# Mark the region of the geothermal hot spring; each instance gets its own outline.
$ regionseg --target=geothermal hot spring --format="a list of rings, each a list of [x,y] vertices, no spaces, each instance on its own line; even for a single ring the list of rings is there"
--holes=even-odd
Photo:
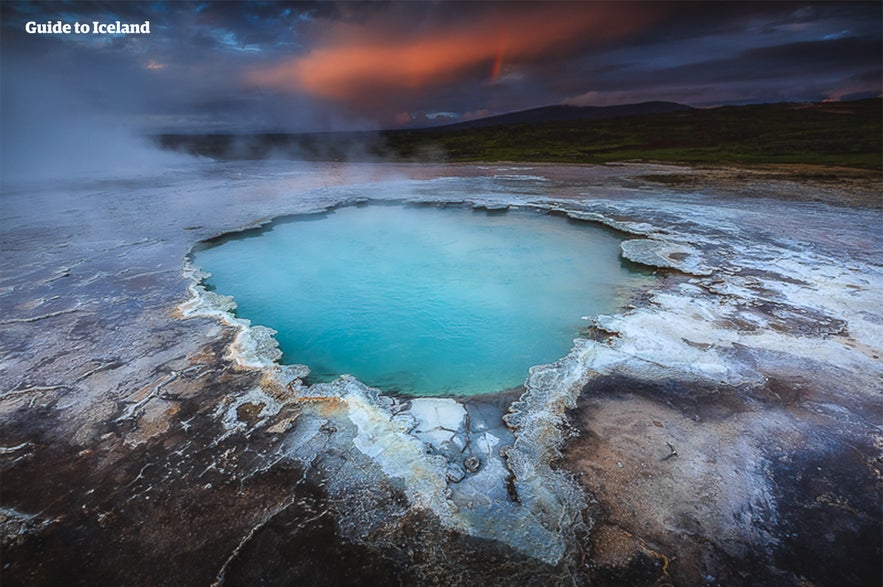
[[[276,330],[284,363],[309,365],[313,382],[329,381],[346,372],[383,391],[417,396],[470,395],[498,392],[522,385],[531,366],[552,362],[564,356],[587,325],[584,317],[616,311],[646,277],[627,267],[618,254],[621,237],[602,227],[529,211],[492,212],[458,207],[374,205],[340,207],[326,213],[286,217],[261,228],[221,238],[193,253],[194,264],[211,274],[205,286],[235,299],[237,316]]]

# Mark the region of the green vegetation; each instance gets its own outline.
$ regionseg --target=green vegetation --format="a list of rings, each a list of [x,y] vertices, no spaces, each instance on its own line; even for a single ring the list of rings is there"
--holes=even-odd
[[[395,153],[407,157],[431,145],[455,161],[490,161],[499,160],[578,163],[600,163],[625,160],[650,160],[671,162],[752,164],[797,163],[880,169],[883,165],[883,126],[881,122],[881,103],[879,99],[858,102],[804,105],[783,104],[718,108],[649,116],[607,120],[516,125],[448,132],[427,130],[416,132],[387,132],[388,147]]]
[[[255,158],[271,155],[316,160],[391,158],[403,160],[439,160],[452,162],[517,161],[569,163],[601,163],[630,160],[715,164],[803,164],[883,170],[883,101],[874,99],[851,102],[808,104],[771,104],[727,107],[603,120],[515,124],[473,129],[430,129],[385,131],[378,133],[334,133],[303,135],[255,135],[248,140],[228,135],[164,135],[160,140],[164,146],[216,157]]]

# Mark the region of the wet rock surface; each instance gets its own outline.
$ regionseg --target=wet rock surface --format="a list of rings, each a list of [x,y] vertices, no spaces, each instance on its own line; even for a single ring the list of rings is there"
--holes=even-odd
[[[712,173],[712,181],[661,187],[646,176],[700,173],[666,166],[306,166],[254,163],[196,164],[158,177],[3,187],[0,364],[0,530],[3,584],[549,585],[878,584],[881,561],[881,364],[883,267],[878,208],[826,205],[846,188],[752,178],[750,199]],[[307,385],[308,367],[278,365],[272,332],[234,317],[234,302],[199,286],[200,275],[184,258],[199,241],[278,217],[370,200],[478,207],[498,214],[513,206],[605,224],[628,235],[624,257],[657,269],[660,280],[617,316],[587,316],[587,333],[560,362],[532,368],[523,389],[469,399],[388,397],[347,376],[328,384]]]
[[[570,421],[584,432],[567,447],[565,461],[597,498],[596,527],[591,539],[593,584],[711,584],[734,585],[768,584],[867,585],[879,581],[880,553],[876,546],[881,525],[874,506],[880,495],[879,478],[873,473],[879,449],[873,445],[877,419],[870,410],[852,415],[854,425],[849,431],[814,413],[812,406],[823,398],[808,389],[799,401],[768,397],[769,389],[754,390],[707,388],[672,382],[653,384],[620,377],[604,377],[584,391]]]

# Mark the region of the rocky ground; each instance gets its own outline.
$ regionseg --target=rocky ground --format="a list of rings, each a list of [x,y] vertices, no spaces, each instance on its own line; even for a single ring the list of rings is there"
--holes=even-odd
[[[354,166],[203,162],[143,177],[4,186],[2,216],[0,415],[2,582],[9,585],[94,584],[711,585],[873,585],[881,582],[881,396],[883,335],[880,176],[839,171],[698,169],[667,166]],[[185,255],[200,241],[275,217],[370,199],[497,209],[515,206],[607,225],[624,232],[624,258],[657,269],[657,281],[618,315],[593,317],[571,353],[554,364],[533,368],[522,389],[469,400],[389,398],[351,378],[311,386],[303,368],[280,366],[270,333],[230,314],[230,300],[203,290]]]

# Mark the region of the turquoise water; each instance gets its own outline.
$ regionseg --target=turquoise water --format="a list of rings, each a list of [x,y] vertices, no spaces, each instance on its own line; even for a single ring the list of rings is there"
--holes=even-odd
[[[381,390],[416,395],[470,395],[495,392],[522,385],[530,367],[563,358],[586,323],[582,316],[616,311],[627,293],[648,278],[625,268],[619,258],[620,238],[602,228],[529,212],[489,213],[464,209],[372,205],[340,208],[327,214],[300,216],[195,252],[194,263],[212,274],[206,283],[220,293],[233,296],[238,305],[236,315],[276,330],[285,363],[310,365],[313,381],[328,381],[346,372]]]

